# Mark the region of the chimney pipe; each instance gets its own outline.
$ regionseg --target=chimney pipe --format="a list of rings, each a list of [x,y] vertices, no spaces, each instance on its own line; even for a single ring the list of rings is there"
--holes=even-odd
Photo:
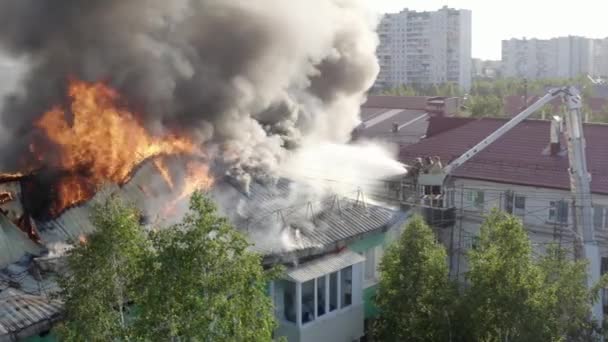
[[[560,144],[561,124],[561,118],[554,116],[551,121],[550,132],[550,152],[551,156],[555,156],[560,152],[561,148]]]
[[[393,122],[392,129],[392,133],[398,133],[399,131],[399,124],[395,122]]]

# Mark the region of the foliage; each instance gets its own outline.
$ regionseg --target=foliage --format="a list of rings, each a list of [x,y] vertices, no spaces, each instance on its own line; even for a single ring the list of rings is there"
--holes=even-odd
[[[544,323],[548,330],[552,332],[552,340],[558,340],[564,337],[569,341],[589,341],[593,338],[588,334],[596,328],[588,318],[592,303],[599,299],[590,294],[597,293],[588,289],[586,283],[587,262],[570,260],[567,250],[555,245],[549,245],[546,253],[540,260],[539,264],[541,271],[543,283],[543,294],[540,302],[542,310],[545,314]],[[603,277],[597,285],[604,288],[608,282],[608,278]]]
[[[492,341],[591,341],[592,323],[588,318],[592,303],[596,300],[595,291],[587,288],[586,262],[572,260],[564,249],[554,246],[549,246],[544,256],[537,260],[533,256],[531,245],[525,229],[518,218],[496,211],[488,216],[481,229],[481,238],[479,248],[469,253],[470,270],[468,276],[471,286],[465,291],[462,309],[470,319],[465,325],[465,340]],[[598,286],[603,286],[608,282],[604,277]]]
[[[470,96],[466,104],[469,110],[470,116],[475,118],[486,117],[499,117],[503,115],[503,100],[496,96],[491,95],[489,96]]]
[[[60,278],[61,296],[65,303],[65,319],[63,324],[59,326],[58,331],[62,341],[93,341],[126,340],[129,334],[124,303],[134,296],[134,285],[140,274],[139,264],[146,242],[139,225],[139,214],[128,208],[116,199],[110,199],[105,203],[97,206],[92,217],[92,221],[97,230],[87,238],[87,241],[76,245],[67,256],[68,273]]]
[[[93,216],[96,232],[89,236],[88,241],[75,247],[68,257],[69,274],[60,280],[66,311],[65,321],[58,330],[62,341],[123,341],[127,340],[158,341],[270,341],[275,324],[271,301],[265,292],[268,281],[277,275],[278,270],[264,271],[259,256],[248,251],[249,245],[244,237],[229,225],[226,219],[219,217],[211,200],[198,193],[192,196],[189,213],[181,223],[169,228],[145,234],[139,224],[139,214],[113,198],[95,209]],[[126,305],[134,309],[130,313]]]
[[[407,96],[429,96],[462,97],[466,98],[464,106],[468,109],[462,114],[473,117],[500,117],[504,115],[503,107],[504,99],[509,96],[523,96],[527,93],[529,97],[544,95],[548,89],[570,85],[577,86],[581,92],[584,102],[589,104],[589,99],[594,96],[594,85],[585,75],[572,79],[550,79],[526,80],[518,78],[475,79],[467,95],[455,84],[449,83],[434,85],[425,85],[409,84],[385,90],[382,94],[386,95]],[[593,113],[589,119],[595,122],[608,122],[608,110],[604,110],[599,113]],[[546,106],[543,110],[532,117],[550,119],[553,114],[553,106]]]
[[[608,285],[608,278],[604,276],[592,290],[587,288],[587,266],[585,262],[573,260],[568,251],[557,246],[549,245],[542,256],[536,257],[524,227],[519,219],[496,210],[488,216],[482,226],[479,245],[468,253],[469,270],[467,274],[467,285],[458,293],[448,279],[448,271],[445,252],[435,241],[432,231],[419,219],[410,222],[398,243],[390,248],[381,262],[381,278],[376,300],[380,311],[380,316],[375,326],[376,337],[383,341],[523,341],[593,341],[599,330],[596,322],[591,322],[588,315],[592,304],[598,300],[598,289]]]
[[[380,267],[382,274],[377,295],[377,305],[381,314],[374,328],[374,332],[377,338],[382,341],[445,341],[449,339],[452,301],[455,297],[455,291],[449,281],[445,250],[436,242],[432,231],[421,218],[416,218],[407,225],[399,241],[389,248],[382,261]]]
[[[522,225],[518,219],[502,213],[494,212],[487,219],[481,228],[479,248],[471,251],[468,257],[469,267],[468,279],[471,284],[465,295],[465,309],[469,315],[469,320],[466,325],[469,340],[484,341],[547,341],[539,313],[539,302],[543,284],[539,268],[532,261],[532,248]]]
[[[213,203],[200,194],[194,194],[191,203],[191,212],[182,223],[171,228],[157,232],[152,237],[152,247],[146,255],[140,292],[137,301],[141,310],[141,314],[136,324],[138,335],[153,340],[189,340],[212,341],[270,341],[275,324],[271,300],[265,293],[269,276],[262,270],[260,257],[248,252],[249,243],[227,223],[226,218],[220,218]]]

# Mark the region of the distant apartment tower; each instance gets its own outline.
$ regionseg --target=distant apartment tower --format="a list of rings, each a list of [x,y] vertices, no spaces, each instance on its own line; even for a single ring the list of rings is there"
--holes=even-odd
[[[471,10],[458,10],[444,7],[437,11],[431,12],[418,12],[405,9],[398,13],[386,14],[383,18],[378,29],[380,40],[380,45],[377,52],[381,68],[375,87],[380,89],[407,84],[417,84],[421,85],[438,84],[451,82],[466,90],[470,89],[472,72],[471,39]]]
[[[594,75],[594,69],[597,58],[594,51],[594,40],[582,37],[569,36],[545,40],[539,39],[511,39],[502,41],[502,54],[503,76],[532,79],[555,78],[573,78],[587,74]]]
[[[594,72],[595,76],[603,77],[604,78],[608,78],[608,38],[603,39],[598,39],[594,40]]]

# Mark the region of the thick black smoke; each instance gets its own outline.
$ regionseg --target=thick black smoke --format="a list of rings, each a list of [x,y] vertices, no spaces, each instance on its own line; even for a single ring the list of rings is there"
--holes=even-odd
[[[23,91],[6,99],[1,113],[2,125],[11,137],[13,152],[20,152],[20,146],[26,146],[33,121],[52,106],[64,100],[68,77],[75,77],[89,81],[105,80],[127,97],[131,106],[145,114],[145,122],[154,133],[169,127],[187,130],[212,146],[221,161],[241,174],[272,172],[281,161],[285,150],[300,145],[302,141],[319,139],[333,141],[346,140],[358,119],[358,107],[378,71],[375,55],[376,41],[372,21],[359,0],[52,0],[1,0],[0,5],[0,49],[14,57],[25,58],[30,68],[23,81]]]

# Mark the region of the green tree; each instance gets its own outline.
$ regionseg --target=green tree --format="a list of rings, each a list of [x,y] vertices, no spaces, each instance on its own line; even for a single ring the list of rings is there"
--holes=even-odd
[[[92,221],[97,230],[85,240],[77,245],[67,255],[68,272],[59,279],[61,289],[61,297],[65,302],[65,321],[57,328],[62,341],[107,341],[128,339],[129,333],[125,304],[134,296],[133,290],[135,282],[139,276],[139,265],[146,243],[145,238],[139,225],[139,214],[116,199],[110,199],[106,202],[96,206],[92,216]]]
[[[467,340],[478,341],[547,341],[542,321],[539,315],[540,304],[539,302],[542,291],[542,277],[539,269],[532,260],[532,247],[520,220],[500,212],[493,212],[481,227],[479,247],[468,254],[469,270],[467,277],[471,284],[465,295],[465,310],[469,316],[466,326]]]
[[[152,234],[152,248],[148,250],[143,267],[143,275],[137,300],[140,312],[136,325],[138,335],[148,340],[169,341],[181,340],[190,341],[270,341],[275,325],[271,299],[265,294],[270,275],[263,270],[260,257],[248,251],[249,243],[223,218],[219,217],[212,201],[197,192],[192,198],[190,206],[191,211],[179,225]]]
[[[549,245],[545,254],[539,261],[543,283],[543,292],[540,302],[544,316],[544,323],[547,330],[551,332],[551,340],[556,341],[563,339],[570,341],[589,341],[593,340],[592,332],[596,331],[599,327],[588,319],[592,304],[598,300],[595,289],[590,291],[587,286],[587,263],[582,261],[573,261],[567,250],[556,245]],[[595,288],[606,287],[607,278],[603,277]]]
[[[454,289],[449,280],[445,249],[437,243],[431,229],[418,217],[411,221],[406,227],[398,242],[389,248],[380,265],[381,275],[376,301],[380,314],[373,332],[380,341],[449,341],[451,336],[452,302],[455,297]]]
[[[592,303],[598,300],[598,289],[608,284],[605,277],[591,290],[587,288],[587,263],[570,259],[566,251],[555,246],[549,246],[545,254],[537,260],[533,255],[533,251],[525,229],[519,219],[501,212],[496,211],[489,215],[481,228],[481,237],[479,247],[469,253],[468,259],[470,268],[467,276],[471,286],[465,291],[458,317],[468,317],[461,323],[464,328],[461,332],[462,340],[470,341],[592,341],[593,329],[598,328],[588,319]]]
[[[492,95],[488,96],[470,96],[466,104],[465,104],[471,117],[479,118],[482,117],[499,117],[503,116],[503,102],[502,98],[495,96]]]

